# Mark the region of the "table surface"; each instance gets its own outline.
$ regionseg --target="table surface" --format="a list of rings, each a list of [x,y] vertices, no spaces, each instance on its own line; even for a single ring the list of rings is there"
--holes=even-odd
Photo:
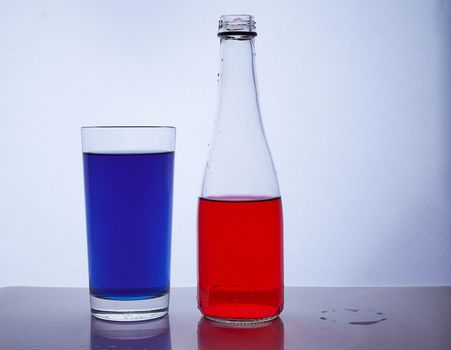
[[[280,318],[268,324],[250,327],[232,328],[218,325],[203,318],[197,309],[194,288],[171,288],[170,316],[154,321],[131,323],[106,322],[90,318],[88,289],[78,288],[0,287],[0,350],[80,350],[85,349],[105,350],[200,349],[204,350],[241,349],[269,350],[278,349],[313,349],[317,350],[328,349],[428,349],[432,350],[451,349],[451,287],[329,288],[295,287],[285,288],[285,309]]]

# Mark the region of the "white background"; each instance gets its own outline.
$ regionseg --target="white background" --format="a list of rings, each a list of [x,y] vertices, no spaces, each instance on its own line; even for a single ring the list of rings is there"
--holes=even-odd
[[[0,286],[17,285],[84,286],[88,284],[80,135],[79,126],[109,124],[170,124],[178,128],[173,239],[172,280],[173,286],[193,286],[196,282],[196,209],[215,113],[219,42],[216,36],[218,16],[227,13],[252,13],[257,19],[257,63],[263,119],[278,174],[284,202],[286,285],[435,285],[451,284],[451,133],[450,112],[451,2],[446,0],[320,1],[144,1],[14,1],[0,0]]]

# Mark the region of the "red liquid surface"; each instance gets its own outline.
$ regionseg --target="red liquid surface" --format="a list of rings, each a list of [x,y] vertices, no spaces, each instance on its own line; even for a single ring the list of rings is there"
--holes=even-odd
[[[198,223],[198,274],[198,300],[199,308],[204,315],[217,318],[238,319],[256,319],[277,316],[283,308],[283,240],[282,207],[280,198],[261,199],[255,198],[216,198],[200,198],[199,202]]]

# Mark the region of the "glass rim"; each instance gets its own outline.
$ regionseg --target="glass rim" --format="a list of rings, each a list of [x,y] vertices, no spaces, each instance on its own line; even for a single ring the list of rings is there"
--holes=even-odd
[[[82,130],[87,129],[171,129],[176,130],[176,127],[172,126],[162,125],[135,125],[137,126],[131,125],[103,125],[101,126],[84,126],[80,127]]]

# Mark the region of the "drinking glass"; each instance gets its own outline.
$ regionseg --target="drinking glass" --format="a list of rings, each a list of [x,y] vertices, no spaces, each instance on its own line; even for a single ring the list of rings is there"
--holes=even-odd
[[[91,314],[100,319],[116,321],[140,321],[162,317],[168,313],[170,277],[170,257],[175,137],[175,128],[163,126],[106,126],[102,127],[81,127],[83,156],[89,269]]]

